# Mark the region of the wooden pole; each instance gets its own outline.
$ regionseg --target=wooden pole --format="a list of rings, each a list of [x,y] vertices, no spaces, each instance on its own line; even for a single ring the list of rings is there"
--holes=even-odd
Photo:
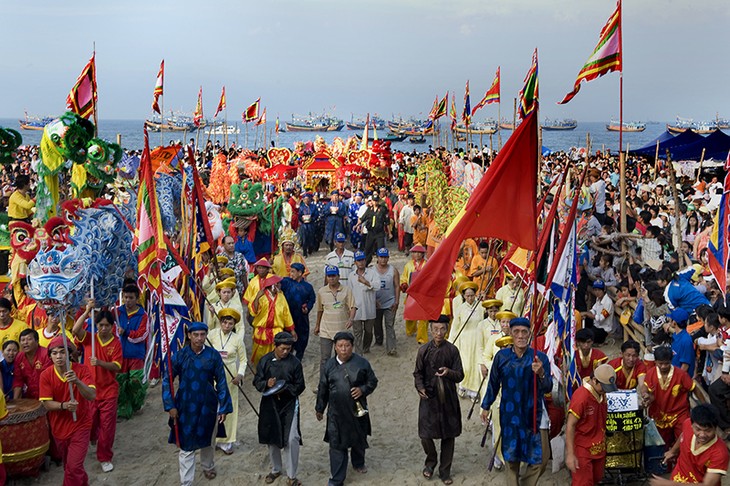
[[[93,104],[94,110],[93,108],[94,128],[94,134],[96,138],[98,135],[98,110],[97,101],[93,99]],[[94,68],[96,71],[95,54],[95,42],[93,42],[93,52],[92,56],[94,59]]]
[[[228,148],[228,140],[227,119],[227,105],[224,111],[224,123],[223,127],[224,135],[224,143],[226,148]]]
[[[675,222],[675,230],[676,234],[674,239],[675,247],[678,252],[679,268],[684,268],[684,252],[681,243],[682,239],[681,234],[680,205],[679,200],[679,190],[677,186],[674,166],[671,162],[671,157],[668,149],[666,152],[667,160],[667,166],[669,177],[669,182],[672,188],[673,194]]]
[[[705,148],[703,148],[702,151],[697,175],[696,182],[699,182],[701,174],[702,167],[705,154]]]
[[[502,144],[501,129],[500,125],[501,121],[501,102],[502,101],[498,102],[498,113],[497,128],[496,126],[498,133],[498,150],[501,151]]]
[[[517,110],[517,98],[513,98],[513,121],[512,130],[513,134],[516,128]]]
[[[656,143],[655,156],[654,175],[655,179],[658,175],[659,171],[659,145],[660,143],[658,139]]]
[[[117,145],[121,146],[122,144],[122,135],[118,133],[117,135],[116,133],[116,141]]]
[[[625,160],[625,156],[623,152],[619,150],[619,164],[620,186],[620,227],[622,233],[627,233],[626,202],[626,176],[625,172],[626,168]]]

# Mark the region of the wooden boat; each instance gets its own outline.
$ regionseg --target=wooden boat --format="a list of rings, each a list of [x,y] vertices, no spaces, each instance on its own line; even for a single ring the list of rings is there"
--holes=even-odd
[[[313,115],[311,114],[303,116],[292,114],[292,122],[285,122],[286,130],[296,132],[341,131],[345,125],[342,120],[326,115]]]
[[[717,122],[695,122],[691,119],[682,118],[678,116],[674,125],[667,124],[666,127],[669,132],[677,134],[683,132],[689,128],[699,134],[709,134],[719,129]]]
[[[577,126],[577,121],[573,119],[556,120],[552,120],[546,119],[542,125],[542,129],[548,131],[565,131],[574,130]]]
[[[409,142],[415,144],[422,144],[426,142],[426,138],[423,136],[413,136],[409,137]]]
[[[364,130],[366,119],[362,118],[357,118],[357,119],[353,117],[350,122],[346,122],[346,130],[357,130],[361,131]],[[373,127],[378,130],[384,130],[387,126],[385,121],[378,117],[374,116],[370,118],[370,122],[369,127],[371,128]]]
[[[646,124],[642,122],[623,122],[623,132],[643,132],[646,128]],[[611,120],[611,122],[605,126],[608,131],[621,131],[621,124],[615,120]]]
[[[26,130],[32,130],[39,131],[45,129],[43,128],[55,118],[51,117],[41,117],[29,116],[26,111],[24,120],[19,120],[19,124],[21,129]]]
[[[156,132],[164,131],[177,132],[193,132],[206,126],[206,121],[202,119],[198,127],[194,122],[193,117],[181,114],[170,114],[172,115],[163,121],[158,117],[145,120],[145,124],[148,130]]]
[[[396,135],[390,134],[384,137],[378,137],[377,140],[392,142],[403,142],[409,135]],[[372,142],[377,139],[372,136],[368,136],[368,142]],[[356,134],[355,136],[357,140],[362,140],[362,136]]]
[[[469,134],[480,135],[488,135],[496,133],[499,129],[498,124],[494,121],[487,121],[469,125],[468,132]],[[467,127],[463,124],[458,124],[455,128],[455,132],[465,134],[467,133]]]
[[[518,126],[520,125],[520,120],[517,120],[517,122],[516,126],[510,121],[504,120],[506,119],[502,119],[502,120],[499,124],[499,128],[503,130],[513,130]]]
[[[231,125],[227,125],[224,129],[224,125],[217,125],[217,126],[205,130],[204,133],[214,135],[226,135],[240,134],[240,130],[237,126]]]

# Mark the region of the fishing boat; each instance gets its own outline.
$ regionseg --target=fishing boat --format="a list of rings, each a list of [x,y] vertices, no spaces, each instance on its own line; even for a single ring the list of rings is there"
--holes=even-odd
[[[410,136],[409,138],[409,142],[413,144],[422,144],[426,142],[426,138],[423,136]]]
[[[507,119],[502,119],[499,124],[499,128],[503,130],[513,130],[518,126],[520,125],[520,121],[518,119],[516,125],[511,121],[505,120]]]
[[[718,129],[730,129],[730,120],[724,118],[720,118],[718,113],[717,112],[715,122]]]
[[[485,120],[487,121],[470,124],[468,128],[468,133],[476,135],[488,135],[496,133],[499,129],[497,122],[493,120]],[[455,132],[465,134],[467,133],[467,127],[463,124],[457,124],[454,130]]]
[[[354,130],[361,131],[364,129],[367,119],[365,118],[355,118],[354,115],[351,119],[351,121],[346,123],[346,130]],[[373,127],[378,130],[383,130],[387,127],[386,121],[376,116],[370,117],[370,122],[369,127],[372,128]]]
[[[646,123],[640,122],[623,122],[623,132],[643,132],[646,128]],[[611,122],[605,126],[608,131],[621,131],[621,126],[620,122],[614,120],[611,120]]]
[[[409,135],[397,135],[389,134],[388,136],[375,138],[374,136],[368,136],[368,142],[372,142],[376,140],[392,142],[403,142]],[[362,136],[356,134],[355,136],[357,140],[362,140]]]
[[[388,128],[390,132],[396,135],[417,136],[428,135],[433,133],[433,121],[429,120],[425,122],[414,120],[410,120],[407,122],[403,122],[402,120],[397,122],[388,122]]]
[[[708,122],[696,122],[691,119],[684,118],[677,116],[676,121],[674,125],[667,124],[666,127],[668,132],[677,134],[683,132],[688,129],[690,129],[699,134],[709,134],[719,129],[716,121]]]
[[[548,131],[565,131],[574,130],[577,126],[577,121],[573,119],[555,120],[546,119],[542,125],[542,129]]]
[[[230,125],[222,126],[224,125],[217,125],[217,126],[207,129],[203,132],[206,134],[215,135],[229,135],[240,134],[240,128],[236,126]]]
[[[310,113],[309,115],[305,116],[296,115],[292,114],[292,122],[285,122],[286,130],[289,131],[304,131],[308,132],[325,131],[341,131],[345,126],[343,120],[326,115],[317,115],[315,116]]]
[[[29,116],[25,111],[25,120],[19,120],[20,128],[24,130],[43,130],[44,126],[53,121],[53,117],[45,117]]]
[[[167,118],[163,122],[160,118],[156,116],[151,119],[145,120],[145,126],[151,131],[158,132],[162,131],[181,132],[193,132],[207,125],[203,119],[197,127],[192,116],[179,113],[171,113],[171,116]]]

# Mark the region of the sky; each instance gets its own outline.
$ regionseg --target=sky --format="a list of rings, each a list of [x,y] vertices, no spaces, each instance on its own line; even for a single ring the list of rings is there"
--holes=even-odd
[[[456,93],[457,111],[461,113],[465,81],[469,80],[473,107],[488,89],[498,65],[502,71],[501,116],[511,118],[512,107],[536,47],[539,53],[540,111],[542,118],[575,118],[581,121],[606,121],[619,116],[619,73],[612,73],[586,84],[568,105],[555,104],[572,88],[577,74],[594,49],[601,29],[617,5],[614,0],[225,0],[203,2],[155,0],[96,1],[4,0],[0,5],[5,50],[0,75],[0,118],[20,118],[24,113],[58,116],[65,108],[66,95],[96,46],[99,119],[140,119],[150,116],[152,92],[161,59],[165,60],[164,108],[192,112],[201,85],[205,117],[212,118],[223,84],[226,88],[228,121],[240,120],[242,110],[259,96],[271,123],[277,115],[284,121],[296,114],[328,112],[346,120],[369,112],[388,119],[394,116],[425,118],[436,96]],[[624,120],[671,121],[677,116],[704,120],[730,116],[727,26],[730,22],[730,3],[726,0],[625,0],[623,6],[624,78]],[[492,104],[475,117],[498,117],[498,108]]]

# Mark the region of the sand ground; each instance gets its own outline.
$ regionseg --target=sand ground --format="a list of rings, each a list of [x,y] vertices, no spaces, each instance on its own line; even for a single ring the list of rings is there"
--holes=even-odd
[[[366,457],[368,472],[362,475],[349,468],[347,483],[354,485],[413,485],[442,484],[439,479],[426,480],[421,474],[424,456],[417,433],[417,409],[419,399],[414,387],[412,374],[418,347],[414,337],[405,337],[402,302],[396,320],[398,357],[387,356],[383,346],[373,346],[370,353],[365,355],[370,362],[379,380],[378,388],[368,399],[373,431]],[[92,485],[146,486],[170,486],[179,484],[177,450],[175,446],[167,443],[168,432],[167,417],[161,405],[161,386],[150,390],[142,413],[118,424],[115,444],[114,471],[105,475],[96,459],[93,446],[89,450],[85,465]],[[264,484],[264,477],[270,470],[267,446],[258,443],[256,416],[244,398],[240,396],[238,432],[239,445],[230,457],[216,450],[217,479],[206,481],[198,462],[196,469],[196,484],[215,486]],[[318,378],[319,347],[317,338],[312,335],[303,363],[307,388],[301,397],[301,428],[304,445],[301,449],[298,478],[305,484],[325,485],[329,476],[328,446],[323,440],[325,421],[317,422],[314,412],[315,398],[314,391]],[[478,405],[471,420],[465,420],[471,402],[462,399],[463,433],[457,440],[452,473],[455,485],[504,484],[504,473],[486,471],[491,449],[479,446],[484,429],[478,417]],[[8,483],[20,485],[61,485],[63,475],[62,468],[51,465],[51,470],[34,479],[20,479]],[[323,283],[323,250],[307,260],[311,273],[309,280],[316,289]],[[549,469],[539,483],[548,486],[569,484],[570,478],[564,469],[553,475]],[[258,409],[260,394],[252,387],[252,370],[247,370],[243,390]],[[406,261],[406,256],[392,251],[391,263],[401,270]],[[605,349],[610,358],[618,355],[618,349]],[[245,342],[250,351],[250,328],[247,328]],[[282,476],[273,484],[284,485],[286,479]]]

